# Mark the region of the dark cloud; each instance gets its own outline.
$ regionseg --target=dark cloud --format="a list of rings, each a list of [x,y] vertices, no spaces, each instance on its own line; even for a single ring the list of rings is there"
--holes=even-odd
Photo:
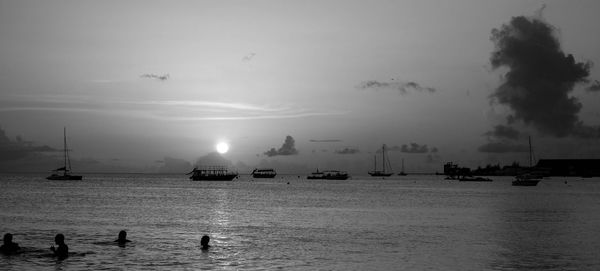
[[[438,148],[434,147],[433,146],[430,150],[427,144],[421,145],[417,143],[411,143],[409,144],[404,144],[400,146],[396,146],[388,147],[387,150],[390,151],[399,151],[405,153],[426,153],[430,152],[432,153],[436,153],[439,151]],[[381,150],[378,150],[377,153],[381,153]]]
[[[519,144],[514,143],[509,141],[499,141],[495,142],[489,142],[477,148],[479,152],[492,153],[507,153],[524,152],[528,152],[529,150],[527,145]]]
[[[349,148],[347,147],[339,150],[335,150],[335,153],[338,154],[355,154],[361,152],[358,149],[354,148]]]
[[[503,82],[493,93],[492,98],[499,103],[510,107],[514,113],[508,118],[509,123],[520,120],[545,134],[561,137],[574,134],[575,129],[586,127],[579,119],[578,114],[582,106],[577,98],[568,96],[576,83],[586,82],[591,66],[590,62],[576,62],[572,55],[564,53],[555,34],[556,29],[539,18],[529,18],[521,16],[513,18],[508,24],[504,24],[501,28],[492,30],[491,40],[496,44],[490,60],[493,68],[507,67],[508,71],[503,78]],[[485,149],[495,149],[490,147]]]
[[[391,89],[398,90],[402,94],[406,94],[410,91],[423,92],[428,92],[432,93],[436,91],[436,89],[431,87],[424,87],[415,82],[409,81],[411,82],[403,82],[395,81],[385,82],[373,80],[364,81],[359,84],[358,88],[363,89]]]
[[[520,136],[520,132],[513,128],[509,126],[500,125],[496,125],[492,131],[487,132],[483,134],[489,138],[517,140]]]
[[[31,142],[27,141],[23,141],[21,137],[17,136],[15,141],[13,141],[6,135],[4,130],[0,127],[0,161],[9,161],[22,159],[37,154],[51,152],[56,152],[57,150],[46,145],[40,146],[36,146]]]
[[[315,139],[311,139],[308,141],[313,142],[321,143],[324,142],[342,142],[342,140],[334,139],[325,139],[321,140]]]
[[[159,75],[155,74],[144,74],[140,75],[141,78],[156,79],[161,81],[165,81],[169,79],[170,75],[168,74]]]
[[[295,147],[295,141],[292,137],[288,135],[285,140],[282,146],[278,149],[273,148],[263,153],[266,155],[270,157],[280,155],[294,155],[298,154],[298,150]]]
[[[248,62],[252,60],[256,54],[255,53],[251,53],[247,55],[242,58],[243,63],[244,62]]]
[[[594,81],[591,85],[586,88],[588,91],[592,92],[596,92],[600,91],[600,81],[596,80],[594,80]]]
[[[406,144],[403,144],[401,148],[401,152],[408,153],[425,153],[429,152],[428,146],[426,145],[420,145],[416,143],[410,143],[410,146]]]

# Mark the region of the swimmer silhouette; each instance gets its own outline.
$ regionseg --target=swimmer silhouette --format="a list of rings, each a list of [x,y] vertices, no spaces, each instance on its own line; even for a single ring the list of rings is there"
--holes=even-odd
[[[68,246],[65,244],[64,239],[65,238],[63,234],[57,234],[55,237],[55,244],[58,245],[58,249],[53,246],[51,246],[50,250],[52,250],[55,256],[60,260],[64,259],[68,257]]]
[[[209,245],[210,237],[206,235],[204,235],[201,239],[201,249],[204,250],[208,250],[211,246]]]
[[[0,248],[0,252],[6,255],[13,254],[17,253],[20,249],[19,245],[16,243],[12,242],[13,236],[12,234],[8,233],[7,232],[4,236],[3,240],[3,244]]]
[[[129,240],[127,240],[127,234],[125,230],[121,230],[118,235],[118,239],[113,242],[119,243],[117,244],[120,245],[124,245],[129,242],[132,242]]]

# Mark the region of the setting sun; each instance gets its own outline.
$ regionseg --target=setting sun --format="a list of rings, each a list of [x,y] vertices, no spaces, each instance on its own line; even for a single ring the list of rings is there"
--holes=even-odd
[[[228,144],[224,142],[221,142],[217,144],[216,147],[217,152],[221,153],[219,154],[223,154],[225,153],[229,150],[229,146]]]

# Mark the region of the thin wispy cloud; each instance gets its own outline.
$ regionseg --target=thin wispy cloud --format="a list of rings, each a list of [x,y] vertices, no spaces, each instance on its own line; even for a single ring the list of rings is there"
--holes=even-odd
[[[141,78],[154,79],[162,81],[165,81],[169,79],[171,75],[167,74],[160,75],[156,74],[152,74],[146,73],[148,74],[144,74],[140,75]]]
[[[252,60],[256,55],[256,53],[249,53],[249,54],[243,57],[242,60],[244,62],[248,62]]]
[[[381,89],[388,89],[397,90],[402,95],[407,94],[410,92],[427,92],[431,93],[436,92],[436,89],[432,87],[425,87],[415,82],[411,81],[406,82],[398,81],[394,79],[390,81],[384,81],[370,80],[361,82],[358,86],[359,89],[376,89],[374,90]]]
[[[278,106],[261,105],[245,103],[231,103],[214,101],[192,100],[158,100],[136,101],[111,100],[95,101],[91,99],[62,97],[58,98],[34,98],[30,99],[26,97],[23,99],[12,100],[5,103],[0,100],[0,112],[21,111],[85,112],[94,114],[121,115],[128,117],[152,119],[166,121],[199,121],[222,120],[248,120],[271,119],[290,119],[316,116],[339,115],[345,114],[348,112],[336,110],[304,108],[290,105]]]
[[[335,150],[334,152],[337,154],[345,155],[356,154],[360,152],[361,151],[357,148],[350,147],[346,147],[346,148]]]

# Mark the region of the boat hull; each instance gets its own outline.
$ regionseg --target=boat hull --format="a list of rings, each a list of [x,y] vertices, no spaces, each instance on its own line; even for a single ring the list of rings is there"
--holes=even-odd
[[[329,176],[325,177],[313,176],[308,176],[307,179],[316,180],[346,180],[350,177],[348,176]]]
[[[393,173],[376,172],[369,172],[368,174],[373,177],[389,177],[393,175]]]
[[[539,180],[515,180],[512,182],[512,186],[537,186],[537,184],[541,181]]]
[[[207,176],[194,176],[190,177],[190,180],[195,181],[231,181],[239,175],[235,174],[227,174],[227,175]]]
[[[255,178],[273,178],[277,175],[275,174],[252,174],[252,177]]]
[[[52,175],[47,177],[46,178],[46,179],[51,180],[82,180],[82,176],[74,175]]]

